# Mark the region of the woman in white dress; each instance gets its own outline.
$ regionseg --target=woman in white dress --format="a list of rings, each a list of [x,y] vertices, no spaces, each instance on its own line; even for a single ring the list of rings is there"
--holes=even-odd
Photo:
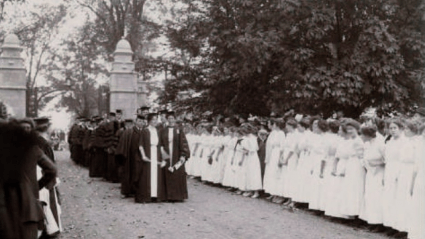
[[[285,188],[284,194],[289,200],[283,205],[292,208],[294,207],[294,203],[292,200],[296,194],[297,190],[300,186],[297,182],[297,176],[298,156],[297,147],[299,139],[297,129],[298,123],[294,119],[290,119],[286,122],[286,126],[285,128],[287,132],[285,142],[283,146],[283,150],[284,154],[283,157],[284,161],[283,164],[287,166],[287,174],[282,176],[285,177],[284,183],[285,183],[284,190]]]
[[[201,173],[201,180],[204,182],[209,182],[211,177],[211,165],[209,162],[211,155],[212,157],[211,152],[213,145],[214,141],[214,137],[212,134],[212,126],[207,126],[201,136],[202,136],[200,159]]]
[[[415,168],[416,159],[418,152],[418,148],[421,147],[421,140],[418,134],[418,126],[416,122],[411,121],[407,121],[405,125],[404,135],[406,140],[403,148],[399,148],[402,153],[400,160],[399,175],[397,184],[395,203],[397,209],[396,216],[397,214],[395,229],[406,234],[408,229],[409,206],[411,205],[411,196],[409,191],[411,183],[413,172]]]
[[[230,143],[232,139],[232,134],[231,129],[227,127],[223,127],[223,133],[224,135],[222,139],[222,145],[223,149],[222,153],[219,157],[219,163],[218,182],[216,183],[223,184],[223,181],[226,167],[228,159],[232,150]]]
[[[425,229],[424,225],[425,217],[425,157],[425,131],[423,131],[422,134],[420,146],[417,150],[415,165],[412,176],[411,185],[409,186],[410,192],[411,197],[412,197],[409,211],[410,211],[408,230],[408,239],[420,239],[425,238]]]
[[[224,148],[223,145],[223,138],[221,130],[219,130],[219,128],[215,126],[213,129],[212,135],[213,135],[211,143],[211,150],[209,159],[210,169],[210,175],[207,181],[214,183],[218,183],[220,163],[219,161],[222,154]]]
[[[258,148],[257,136],[256,138],[257,131],[255,127],[251,127],[247,130],[249,131],[245,140],[241,142],[244,152],[245,150],[246,158],[245,176],[246,184],[245,182],[246,188],[246,192],[243,196],[255,198],[259,198],[259,191],[262,190],[262,184],[261,169],[260,160],[257,153],[259,146]]]
[[[404,126],[401,121],[397,120],[392,120],[389,125],[389,132],[391,137],[386,143],[384,156],[385,164],[384,184],[383,201],[382,200],[383,208],[383,221],[385,226],[397,229],[397,213],[399,210],[396,203],[396,196],[398,184],[398,180],[400,172],[402,153],[401,149],[405,147],[406,140],[403,133]],[[397,233],[397,231],[393,231],[393,233]]]
[[[342,191],[345,172],[345,168],[350,152],[349,136],[346,131],[345,125],[340,125],[339,121],[333,121],[329,123],[330,130],[334,133],[335,137],[332,141],[331,147],[335,147],[335,153],[330,147],[329,154],[331,159],[333,156],[333,160],[329,160],[331,169],[330,175],[328,178],[328,192],[326,204],[325,209],[325,216],[331,216],[337,218],[348,219],[349,217],[340,213],[340,205],[343,200],[343,196]],[[335,134],[336,130],[338,135]]]
[[[200,177],[201,175],[201,160],[200,156],[202,155],[202,142],[204,129],[200,126],[198,126],[195,131],[195,135],[193,137],[193,152],[191,149],[192,155],[190,159],[191,163],[190,170],[190,174],[194,177]]]
[[[340,209],[340,213],[354,218],[360,214],[363,207],[364,199],[364,189],[365,175],[366,173],[363,164],[363,160],[364,146],[363,142],[358,135],[358,131],[361,125],[356,121],[352,119],[348,119],[344,122],[346,129],[347,133],[349,137],[349,149],[350,149],[345,171],[343,185],[343,199]]]
[[[265,172],[264,177],[264,183],[263,187],[265,192],[271,195],[271,197],[267,198],[276,203],[283,203],[283,198],[278,196],[282,190],[283,186],[279,184],[282,173],[282,167],[283,166],[279,167],[279,160],[282,154],[282,147],[285,141],[285,134],[283,130],[284,125],[282,121],[277,120],[273,120],[268,124],[270,124],[271,132],[267,141],[266,146]]]
[[[312,133],[309,129],[310,127],[310,119],[304,117],[299,123],[297,128],[299,135],[298,134],[299,139],[298,144],[298,151],[297,180],[297,184],[302,186],[299,186],[297,191],[291,200],[299,203],[308,203],[310,198],[310,186],[309,188],[311,177],[311,164],[309,154],[310,156],[310,148]]]
[[[239,131],[239,132],[241,136],[238,141],[237,145],[235,149],[236,151],[235,158],[236,162],[235,173],[235,180],[238,190],[236,194],[240,195],[246,192],[247,190],[246,180],[246,176],[248,152],[245,148],[247,145],[246,143],[249,132],[247,128],[245,127],[241,127]]]
[[[326,163],[328,154],[329,142],[327,138],[328,125],[327,121],[322,119],[317,118],[312,121],[312,128],[314,135],[312,139],[310,158],[311,158],[311,180],[310,187],[311,189],[309,203],[309,209],[321,211],[325,211],[322,207],[325,192],[325,175],[326,177],[330,168]]]
[[[229,187],[229,190],[233,190],[236,186],[235,181],[236,173],[235,169],[236,161],[236,149],[240,135],[237,128],[236,127],[232,129],[231,138],[228,143],[226,155],[226,165],[224,171],[223,182],[223,186]]]
[[[382,199],[384,187],[383,181],[385,168],[384,167],[384,154],[385,146],[384,141],[377,137],[377,128],[374,126],[365,126],[361,128],[361,137],[365,144],[364,157],[365,166],[367,171],[365,183],[364,206],[362,214],[360,216],[361,219],[368,222],[372,227],[368,228],[376,232],[383,231],[383,212]]]

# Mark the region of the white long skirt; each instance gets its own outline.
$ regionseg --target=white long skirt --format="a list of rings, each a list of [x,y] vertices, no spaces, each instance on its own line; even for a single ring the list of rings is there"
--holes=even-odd
[[[425,238],[425,226],[424,228],[425,220],[425,178],[424,171],[420,170],[417,175],[416,179],[409,211],[409,215],[408,238],[411,239],[421,239]]]
[[[238,164],[239,161],[241,156],[241,152],[239,151],[232,151],[229,155],[225,169],[225,171],[223,179],[223,185],[228,187],[237,188],[236,175],[238,167],[239,168],[237,164]]]
[[[246,178],[246,189],[250,191],[259,190],[263,189],[262,188],[261,167],[259,158],[257,152],[250,152],[247,157],[246,164],[246,172],[245,170]]]
[[[370,224],[383,224],[383,207],[382,203],[384,186],[383,187],[384,167],[375,167],[369,169],[366,174],[365,185],[365,194],[364,196],[365,200],[363,212],[360,218],[366,221]]]
[[[296,195],[297,188],[299,187],[297,180],[297,172],[298,160],[297,156],[294,152],[287,164],[286,174],[282,176],[286,177],[285,178],[284,182],[285,184],[283,190],[284,188],[284,193],[285,197],[292,198]],[[285,159],[288,156],[289,152],[285,152],[284,154]]]
[[[411,163],[400,163],[400,172],[398,180],[398,184],[395,201],[395,205],[394,206],[397,211],[395,212],[397,216],[394,227],[400,231],[407,231],[409,226],[408,224],[409,220],[409,207],[412,203],[411,201],[412,199],[410,193],[410,187],[413,173],[415,164]]]
[[[357,216],[360,214],[363,207],[364,199],[364,189],[365,175],[365,171],[358,158],[356,157],[350,157],[347,162],[343,184],[343,199],[340,210],[340,213],[345,215],[352,216]]]
[[[310,199],[310,195],[311,171],[311,159],[309,153],[309,152],[305,151],[301,152],[298,160],[297,173],[297,179],[298,189],[295,194],[293,199],[292,200],[296,202],[303,203],[308,203]]]
[[[264,191],[272,195],[277,195],[281,194],[280,186],[279,183],[281,182],[280,178],[282,174],[281,172],[281,168],[278,167],[279,160],[280,154],[281,149],[278,147],[274,147],[271,151],[270,161],[266,164],[265,169],[263,185]]]
[[[384,182],[383,201],[382,199],[383,209],[383,221],[385,226],[395,228],[397,223],[397,213],[398,209],[395,206],[395,202],[397,190],[397,185],[398,187],[397,181],[399,166],[399,162],[388,162],[385,167]]]

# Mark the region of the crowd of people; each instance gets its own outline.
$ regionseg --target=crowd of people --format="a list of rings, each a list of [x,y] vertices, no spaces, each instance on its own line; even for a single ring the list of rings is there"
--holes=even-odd
[[[62,231],[61,218],[61,210],[60,195],[58,191],[59,180],[57,177],[57,172],[54,154],[49,139],[48,131],[50,123],[48,118],[37,118],[11,119],[1,118],[0,124],[0,238],[11,239],[24,239],[51,238],[57,236]]]
[[[72,160],[81,165],[88,168],[90,177],[102,178],[113,183],[120,183],[122,198],[134,197],[136,203],[162,202],[181,202],[188,198],[185,163],[190,156],[190,152],[184,131],[176,123],[176,117],[173,111],[162,110],[157,113],[149,113],[149,107],[140,107],[135,119],[122,119],[122,110],[117,110],[109,113],[107,117],[94,116],[90,119],[79,117],[71,128],[68,137]]]
[[[186,124],[185,129],[192,154],[186,164],[187,173],[192,177],[198,178],[204,182],[225,187],[243,196],[255,198],[263,197],[289,210],[308,209],[337,221],[368,227],[371,231],[384,233],[398,238],[425,239],[425,206],[425,180],[424,176],[425,148],[424,113],[422,109],[415,117],[371,118],[363,118],[358,121],[350,118],[328,119],[299,115],[288,115],[284,117],[273,117],[263,120],[241,118],[235,122],[230,119],[222,120],[218,123],[202,122],[195,124]]]

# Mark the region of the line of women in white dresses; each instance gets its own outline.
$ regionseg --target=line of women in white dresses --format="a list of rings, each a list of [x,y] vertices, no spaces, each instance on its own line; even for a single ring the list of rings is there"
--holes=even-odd
[[[258,128],[247,125],[239,127],[224,127],[220,130],[212,130],[208,127],[198,127],[187,135],[192,154],[186,165],[188,175],[199,177],[203,180],[247,192],[254,192],[254,198],[258,196],[258,191],[263,190],[270,195],[289,199],[297,203],[308,203],[308,209],[322,211],[328,216],[348,219],[359,218],[372,225],[383,225],[401,232],[407,232],[410,239],[425,238],[425,179],[424,175],[425,147],[425,131],[423,134],[423,126],[415,121],[403,122],[396,120],[388,121],[386,129],[388,135],[381,135],[373,124],[361,126],[356,120],[348,119],[327,121],[319,118],[305,118],[298,122],[290,118],[285,122],[274,120],[269,123],[271,130],[266,141],[265,152],[265,170],[263,178],[258,154],[259,146],[257,139]]]

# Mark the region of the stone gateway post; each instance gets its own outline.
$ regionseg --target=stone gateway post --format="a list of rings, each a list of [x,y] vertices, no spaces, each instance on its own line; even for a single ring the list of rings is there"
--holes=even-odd
[[[140,82],[135,71],[135,65],[132,60],[133,52],[128,41],[123,38],[118,43],[114,55],[114,61],[112,64],[112,70],[110,73],[110,110],[115,111],[119,109],[123,110],[123,118],[135,118],[136,109],[142,105],[146,104],[146,98],[147,90],[143,83],[145,82]]]
[[[0,48],[1,53],[0,56],[0,99],[8,108],[8,113],[11,113],[13,117],[20,118],[25,117],[26,111],[26,88],[26,71],[24,61],[21,56],[21,53],[23,49],[20,44],[20,41],[16,35],[12,34],[6,36],[3,44]]]

